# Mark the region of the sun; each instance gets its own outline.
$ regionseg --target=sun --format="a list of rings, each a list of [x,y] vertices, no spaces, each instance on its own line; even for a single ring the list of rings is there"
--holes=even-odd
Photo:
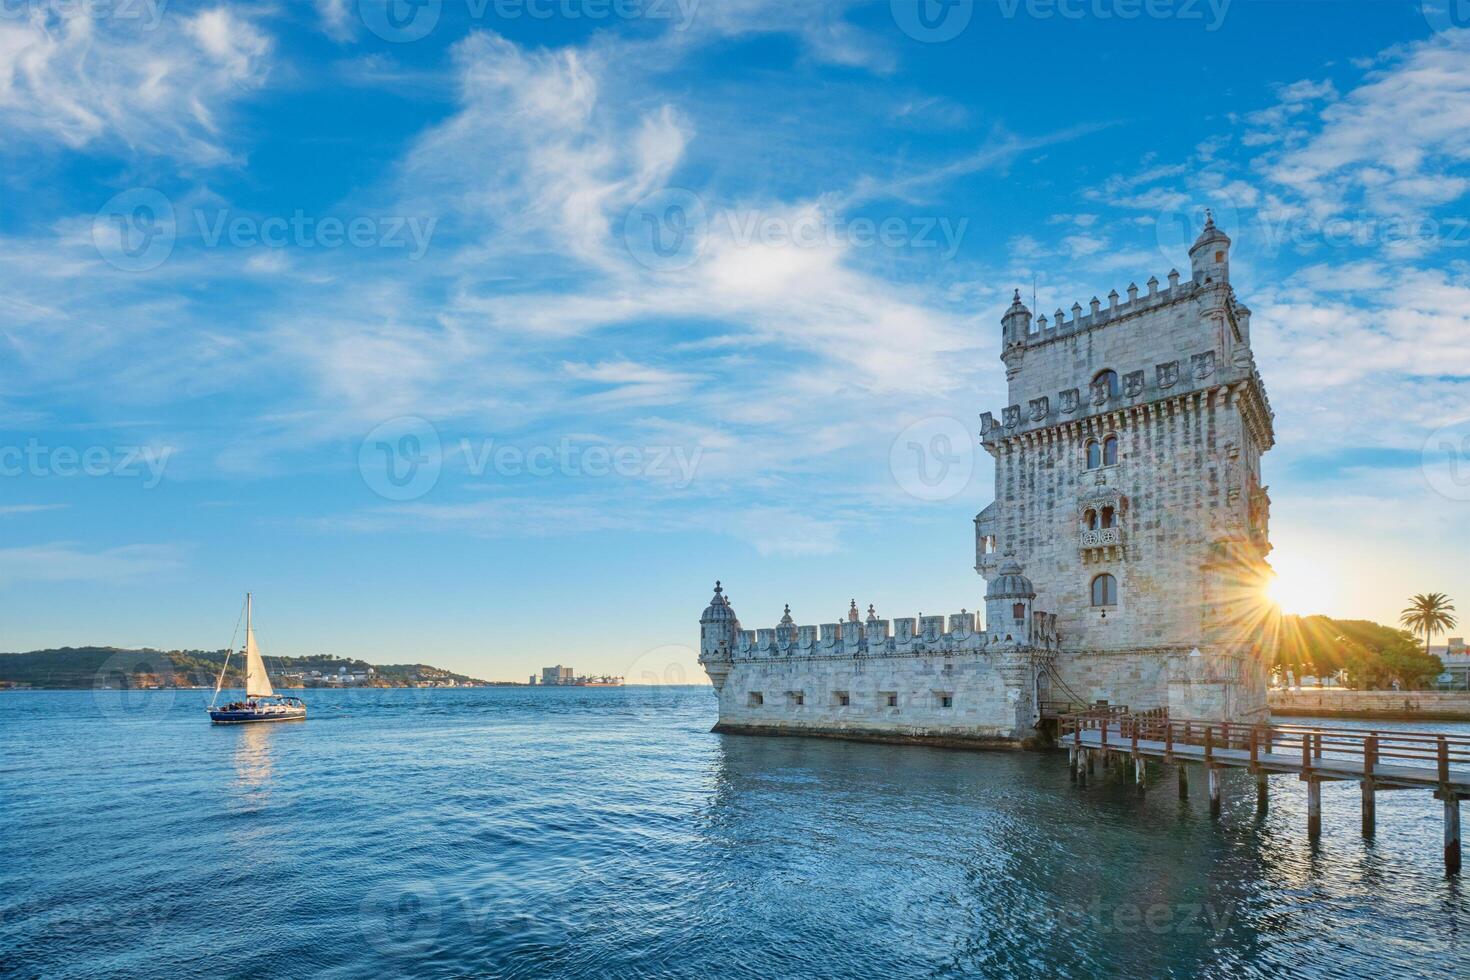
[[[1315,562],[1280,556],[1273,563],[1275,574],[1266,587],[1266,595],[1278,604],[1284,613],[1301,615],[1324,614],[1333,607],[1337,586],[1335,576],[1331,570]]]

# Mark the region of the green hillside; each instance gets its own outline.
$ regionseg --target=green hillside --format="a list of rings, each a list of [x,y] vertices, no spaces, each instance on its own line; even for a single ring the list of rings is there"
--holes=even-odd
[[[0,654],[0,686],[19,686],[48,689],[214,686],[227,651],[128,649],[112,647],[79,647]],[[339,686],[328,678],[352,676],[354,686],[391,687],[440,686],[482,686],[489,682],[424,664],[374,665],[362,660],[325,655],[298,657],[268,657],[266,666],[277,688]],[[225,686],[240,684],[242,660],[237,653],[231,660]]]

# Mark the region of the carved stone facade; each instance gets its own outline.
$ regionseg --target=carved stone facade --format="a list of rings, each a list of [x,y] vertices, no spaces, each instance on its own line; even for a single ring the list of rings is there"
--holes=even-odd
[[[893,620],[861,619],[854,603],[845,622],[798,627],[788,614],[776,628],[743,632],[720,588],[701,621],[701,659],[719,695],[721,730],[803,732],[846,736],[1017,742],[1029,736],[1049,704],[1109,702],[1139,709],[1166,707],[1175,718],[1243,720],[1264,717],[1274,609],[1266,600],[1269,498],[1261,481],[1260,458],[1274,442],[1271,410],[1250,349],[1250,314],[1229,286],[1229,238],[1209,221],[1190,251],[1191,278],[1170,272],[1165,290],[1151,277],[1146,295],[1130,284],[1126,303],[1113,290],[1106,308],[1094,296],[1090,314],[1033,319],[1018,294],[1001,322],[1009,398],[998,423],[991,412],[981,414],[981,444],[995,459],[995,500],[976,517],[976,570],[988,580],[983,628],[971,613]]]

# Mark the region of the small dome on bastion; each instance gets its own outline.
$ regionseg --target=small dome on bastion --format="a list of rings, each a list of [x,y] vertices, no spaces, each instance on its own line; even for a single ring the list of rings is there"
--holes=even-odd
[[[1012,557],[1001,564],[997,577],[990,582],[986,594],[986,599],[1021,597],[1034,599],[1035,593],[1032,583],[1022,572],[1022,566]]]
[[[701,617],[701,623],[705,624],[736,621],[736,617],[728,601],[723,594],[723,590],[718,580],[715,585],[713,598]]]

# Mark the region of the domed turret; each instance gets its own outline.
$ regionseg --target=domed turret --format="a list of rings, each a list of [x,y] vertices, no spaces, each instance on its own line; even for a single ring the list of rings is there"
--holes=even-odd
[[[987,589],[986,598],[1035,598],[1035,592],[1032,583],[1023,573],[1022,565],[1013,558],[1009,558],[1001,563],[996,579],[991,580]]]
[[[990,580],[985,596],[986,616],[986,632],[991,642],[1029,644],[1031,612],[1035,591],[1032,582],[1024,575],[1021,564],[1012,556],[1007,556],[1002,562],[995,577]]]
[[[701,617],[701,659],[712,658],[725,659],[731,656],[736,644],[736,635],[740,629],[740,624],[718,580],[714,588],[714,595]]]
[[[856,623],[860,621],[860,614],[855,599],[852,599],[847,616],[847,621]]]
[[[798,628],[791,614],[790,606],[786,603],[783,615],[776,629],[777,640],[779,645],[788,646],[796,641]]]
[[[1196,284],[1203,285],[1207,283],[1227,283],[1229,279],[1229,250],[1232,240],[1215,225],[1212,212],[1206,209],[1206,220],[1203,230],[1189,250],[1193,277]]]
[[[1022,302],[1019,289],[1014,292],[1013,301],[1002,319],[1003,331],[1003,347],[1026,343],[1030,330],[1032,313]]]

